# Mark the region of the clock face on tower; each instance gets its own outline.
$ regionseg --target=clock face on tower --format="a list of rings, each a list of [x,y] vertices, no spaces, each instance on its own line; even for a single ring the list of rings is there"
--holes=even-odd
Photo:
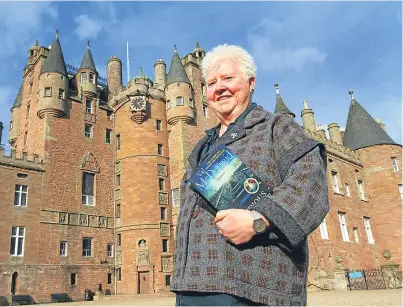
[[[131,99],[130,104],[130,110],[133,111],[145,111],[146,109],[146,97],[144,96],[135,96],[130,98]]]

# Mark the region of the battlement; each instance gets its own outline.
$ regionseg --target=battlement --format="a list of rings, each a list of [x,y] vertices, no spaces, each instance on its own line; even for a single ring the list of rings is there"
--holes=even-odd
[[[42,172],[44,171],[44,164],[43,159],[38,156],[40,155],[35,154],[29,155],[25,152],[18,156],[15,150],[10,150],[9,154],[6,153],[4,147],[0,145],[0,165],[8,166],[9,167],[18,168],[35,171]]]

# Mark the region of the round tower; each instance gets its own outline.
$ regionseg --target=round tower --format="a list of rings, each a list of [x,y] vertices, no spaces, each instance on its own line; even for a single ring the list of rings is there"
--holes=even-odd
[[[108,67],[108,93],[112,93],[118,90],[122,85],[122,61],[118,58],[116,56],[112,56],[109,60],[107,65]]]
[[[58,35],[58,31],[56,31],[56,36],[49,53],[43,64],[39,78],[39,91],[38,110],[37,114],[39,118],[43,118],[47,114],[56,117],[63,117],[66,113],[67,110],[66,101],[68,90],[68,77],[63,55]]]
[[[192,123],[194,118],[194,103],[193,90],[190,82],[179,56],[175,45],[171,66],[168,74],[165,88],[166,98],[167,118],[168,124],[173,125],[180,121],[182,121],[188,124]]]
[[[90,48],[90,44],[88,40],[86,51],[83,58],[79,69],[77,72],[76,76],[79,93],[90,98],[93,98],[97,96],[97,83],[98,73],[95,66]]]
[[[202,59],[203,59],[205,55],[205,51],[201,48],[198,42],[196,43],[196,47],[192,52],[192,54],[198,63],[200,64]]]
[[[316,131],[316,127],[315,123],[314,114],[313,110],[309,108],[307,103],[305,99],[303,103],[304,104],[304,108],[301,112],[301,116],[303,123],[304,130],[305,129],[312,131]]]
[[[155,81],[157,88],[164,90],[166,83],[166,66],[165,62],[161,59],[158,59],[155,63],[154,65]]]
[[[39,53],[38,40],[36,40],[35,43],[35,45],[31,46],[28,52],[28,66],[27,64],[28,69],[32,69],[38,54]]]

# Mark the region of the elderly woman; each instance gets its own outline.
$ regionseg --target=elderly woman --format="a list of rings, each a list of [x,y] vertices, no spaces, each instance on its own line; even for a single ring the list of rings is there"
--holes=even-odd
[[[176,237],[175,268],[171,290],[177,293],[177,306],[282,305],[305,305],[308,261],[308,249],[307,236],[320,225],[329,209],[326,179],[326,156],[324,146],[312,139],[307,137],[302,128],[287,114],[273,114],[252,103],[251,99],[256,83],[256,69],[253,58],[242,48],[237,46],[221,45],[208,52],[202,62],[202,74],[207,83],[207,99],[210,107],[220,120],[220,124],[207,132],[195,147],[189,157],[189,163],[181,188],[181,204]],[[257,203],[251,210],[235,209],[221,210],[214,216],[205,200],[187,184],[187,180],[204,159],[220,144],[224,144],[238,156],[267,186],[272,193]]]

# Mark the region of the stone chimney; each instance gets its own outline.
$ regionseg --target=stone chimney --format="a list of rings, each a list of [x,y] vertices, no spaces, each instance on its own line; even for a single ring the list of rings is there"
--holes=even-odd
[[[327,139],[325,130],[323,129],[322,125],[317,125],[316,128],[317,133],[324,139]]]
[[[341,134],[339,125],[336,123],[332,123],[328,125],[328,129],[329,135],[331,140],[337,143],[342,145],[343,144]]]
[[[345,128],[340,128],[340,131],[342,143],[344,143],[344,138]]]
[[[301,116],[303,123],[304,130],[305,129],[312,131],[315,131],[316,129],[315,123],[314,114],[313,110],[309,108],[307,103],[305,99],[303,103],[304,104],[304,108],[301,112]]]

